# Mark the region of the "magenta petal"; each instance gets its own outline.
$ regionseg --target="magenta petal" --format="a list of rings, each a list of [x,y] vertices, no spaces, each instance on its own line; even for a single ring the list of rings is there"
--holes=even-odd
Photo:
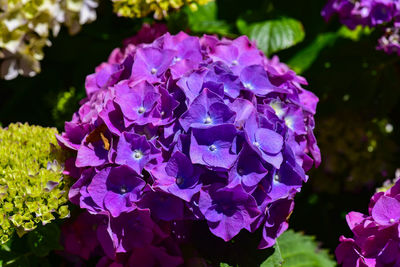
[[[275,132],[271,130],[263,128],[256,130],[256,135],[255,137],[257,141],[260,145],[260,148],[266,153],[272,154],[276,154],[280,152],[282,150],[283,144],[283,137]]]
[[[400,221],[400,201],[394,198],[386,196],[382,196],[376,203],[373,209],[372,210],[372,216],[376,222],[377,222],[383,225],[390,225],[396,223]]]
[[[231,216],[229,220],[225,220],[223,219],[214,227],[210,225],[210,231],[217,236],[221,238],[225,241],[229,241],[230,240],[235,236],[243,229],[245,224],[243,216],[239,213],[236,213],[232,216]]]
[[[118,194],[108,191],[104,198],[104,205],[106,209],[110,212],[113,217],[117,217],[128,208],[127,205],[128,199],[123,195]]]

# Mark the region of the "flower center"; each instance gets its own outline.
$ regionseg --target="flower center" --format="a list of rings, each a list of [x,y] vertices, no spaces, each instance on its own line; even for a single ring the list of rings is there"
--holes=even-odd
[[[254,141],[253,144],[254,145],[257,147],[261,146],[259,145],[261,144],[257,141]]]
[[[275,174],[274,176],[274,180],[277,182],[281,181],[280,180],[280,178],[278,174]]]
[[[204,124],[211,124],[212,122],[212,120],[210,116],[207,116],[204,120]]]
[[[234,66],[238,65],[238,61],[237,60],[233,60],[232,63],[233,67]]]
[[[133,157],[137,160],[139,160],[143,157],[143,153],[139,150],[135,150],[133,154]]]
[[[153,75],[157,73],[157,69],[156,68],[152,68],[151,70],[151,74],[153,74]]]
[[[181,177],[177,177],[176,182],[179,186],[180,185],[183,183],[184,179]]]
[[[174,57],[173,62],[174,63],[181,61],[181,58],[179,57]]]
[[[247,83],[243,83],[244,87],[250,90],[253,90],[255,88],[251,85],[253,84]]]
[[[280,118],[282,118],[285,114],[285,112],[282,107],[280,103],[278,102],[271,102],[269,105],[272,107],[275,112],[276,115]]]
[[[288,127],[289,129],[294,130],[294,120],[293,118],[288,116],[289,117],[285,117],[284,122],[285,120],[285,123]]]
[[[127,191],[127,187],[124,185],[123,184],[120,188],[120,192],[123,194],[125,194]]]
[[[146,110],[142,105],[141,108],[140,106],[137,112],[140,114],[143,114]]]
[[[209,150],[212,152],[216,151],[217,149],[218,148],[214,145],[210,145],[212,146],[209,146]]]

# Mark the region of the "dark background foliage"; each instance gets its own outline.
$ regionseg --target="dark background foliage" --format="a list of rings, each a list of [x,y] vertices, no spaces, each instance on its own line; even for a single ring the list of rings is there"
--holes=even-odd
[[[217,0],[216,9],[202,10],[196,15],[187,10],[171,15],[167,23],[171,31],[188,30],[195,34],[203,32],[227,35],[233,37],[247,31],[252,23],[258,23],[290,17],[302,22],[305,38],[299,37],[298,44],[284,50],[267,48],[267,52],[277,52],[282,61],[299,71],[309,82],[307,89],[313,91],[320,99],[316,119],[316,133],[322,153],[323,162],[320,167],[309,172],[310,179],[297,197],[295,210],[290,220],[290,228],[317,236],[323,247],[335,251],[340,234],[351,236],[345,220],[345,214],[352,210],[367,212],[368,202],[376,187],[381,185],[383,181],[393,177],[395,170],[399,166],[400,114],[398,109],[400,97],[400,59],[395,55],[387,55],[375,49],[380,32],[378,28],[371,32],[349,35],[335,19],[328,24],[323,21],[320,12],[326,0],[279,1],[255,0]],[[106,60],[113,48],[121,46],[123,39],[136,33],[144,20],[134,20],[119,18],[112,13],[111,1],[103,0],[98,11],[98,18],[94,23],[84,26],[80,34],[70,37],[65,29],[52,41],[53,45],[45,50],[45,58],[42,62],[42,72],[34,78],[20,77],[11,81],[0,81],[0,121],[3,126],[16,121],[27,122],[44,126],[55,126],[62,130],[64,121],[70,119],[73,112],[78,109],[80,99],[84,98],[84,82],[86,75],[92,73],[97,65]],[[263,252],[252,252],[246,256],[252,255],[255,264],[261,261]],[[251,243],[253,238],[243,233],[236,242]],[[242,259],[231,258],[230,262],[241,263]],[[236,252],[245,248],[231,245]],[[224,257],[229,260],[232,250]],[[247,250],[256,248],[252,244]]]

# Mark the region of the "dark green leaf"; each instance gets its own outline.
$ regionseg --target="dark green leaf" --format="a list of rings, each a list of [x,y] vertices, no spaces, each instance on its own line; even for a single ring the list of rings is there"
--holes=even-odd
[[[317,36],[310,44],[300,51],[294,56],[289,60],[288,65],[298,73],[301,73],[307,70],[314,62],[318,57],[319,53],[325,48],[334,45],[335,41],[340,37],[341,38],[350,39],[354,41],[358,41],[363,35],[367,35],[371,33],[371,29],[360,26],[353,30],[351,30],[343,25],[337,32],[332,32],[322,33]]]
[[[261,264],[261,267],[298,267],[302,266],[313,267],[334,267],[336,264],[325,250],[321,250],[318,246],[313,237],[303,235],[290,230],[279,237],[274,247],[276,251],[266,261]]]
[[[238,21],[237,26],[242,34],[247,35],[251,40],[256,41],[258,47],[262,50],[268,55],[276,52],[293,46],[300,42],[304,39],[305,35],[304,28],[300,21],[290,18],[280,18],[282,19],[272,20],[251,24],[247,26],[243,24],[243,21]]]

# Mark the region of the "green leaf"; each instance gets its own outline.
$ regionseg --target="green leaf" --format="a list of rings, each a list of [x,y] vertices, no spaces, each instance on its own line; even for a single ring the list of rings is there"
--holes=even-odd
[[[278,241],[277,241],[275,246],[274,247],[275,251],[271,256],[267,258],[267,260],[262,263],[261,266],[264,267],[268,267],[283,266],[284,259],[282,258],[282,254],[280,248],[279,244],[278,246]]]
[[[313,237],[300,234],[290,230],[281,235],[278,239],[274,247],[276,252],[260,265],[262,267],[298,267],[302,266],[313,267],[332,267],[336,266],[335,261],[331,258],[326,250],[321,250]]]
[[[237,21],[237,26],[240,32],[248,36],[251,40],[256,41],[258,47],[265,52],[267,56],[271,54],[281,50],[286,49],[295,45],[303,40],[305,36],[304,28],[300,21],[290,18],[284,18],[251,24],[247,26],[244,24],[242,20]]]
[[[213,33],[224,35],[228,35],[230,31],[230,26],[226,22],[222,20],[218,20],[217,16],[218,10],[216,2],[213,1],[205,5],[200,5],[196,11],[192,11],[190,8],[186,7],[185,11],[188,17],[188,25],[193,32],[215,34]]]
[[[342,26],[337,32],[340,37],[350,39],[354,41],[358,41],[363,35],[369,35],[372,31],[373,30],[368,27],[364,27],[360,25],[353,30],[350,29],[345,26]]]
[[[333,46],[337,39],[340,38],[349,39],[353,41],[357,41],[364,35],[370,34],[373,31],[367,27],[358,26],[353,30],[351,30],[345,26],[343,26],[336,32],[328,32],[319,34],[310,44],[301,50],[296,54],[288,61],[288,65],[295,71],[298,73],[301,73],[307,70],[314,62],[317,58],[321,51],[325,48],[329,46]]]
[[[328,46],[332,46],[338,38],[338,34],[329,32],[330,33],[325,33],[318,35],[314,41],[309,45],[300,51],[288,61],[288,65],[297,73],[301,73],[307,70],[313,63],[317,58],[322,49]]]

